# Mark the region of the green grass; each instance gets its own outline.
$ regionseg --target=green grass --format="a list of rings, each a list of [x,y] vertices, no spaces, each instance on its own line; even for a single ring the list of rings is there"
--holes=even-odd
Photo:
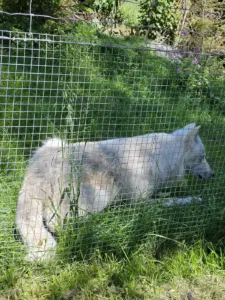
[[[224,271],[224,255],[208,248],[213,242],[219,250],[224,248],[224,149],[225,120],[223,95],[224,91],[224,72],[219,61],[207,59],[199,53],[201,68],[195,67],[190,57],[180,64],[157,56],[151,51],[141,48],[145,41],[141,38],[126,39],[104,36],[88,24],[68,26],[68,32],[73,33],[74,37],[48,35],[49,40],[55,38],[53,43],[35,40],[30,42],[18,41],[4,42],[5,48],[1,50],[2,55],[0,127],[0,157],[1,161],[0,180],[0,258],[1,262],[0,283],[4,299],[59,299],[65,296],[68,291],[75,289],[76,299],[166,299],[186,299],[186,293],[190,290],[200,299],[211,299],[214,292],[218,300],[222,298]],[[164,197],[197,196],[202,197],[202,202],[193,201],[190,205],[165,208],[161,203],[122,203],[99,214],[74,220],[68,220],[67,225],[58,234],[59,245],[56,263],[51,266],[28,266],[20,259],[23,254],[23,245],[14,238],[14,222],[16,201],[28,160],[33,150],[45,139],[56,135],[73,141],[84,140],[97,140],[115,137],[130,136],[154,132],[170,132],[189,123],[196,122],[202,125],[201,136],[206,146],[207,158],[215,173],[215,178],[207,183],[188,176],[180,186],[165,190],[155,202],[160,202]],[[201,244],[186,247],[181,242],[185,240],[189,246],[201,237],[207,240],[206,249]],[[50,22],[46,23],[53,33],[61,33],[61,28]],[[80,43],[76,41],[88,41],[97,45]],[[23,37],[25,34],[15,33],[13,35]],[[181,243],[181,248],[177,250],[177,244]]]
[[[153,250],[152,243],[147,243],[128,257],[124,251],[124,255],[119,259],[112,255],[101,255],[96,251],[89,260],[78,261],[71,264],[51,264],[46,267],[21,265],[19,267],[9,263],[6,268],[1,268],[0,283],[2,290],[0,295],[1,299],[180,299],[187,299],[187,294],[190,292],[195,299],[225,299],[224,292],[225,286],[224,282],[225,276],[225,257],[222,252],[218,253],[210,243],[197,242],[192,246],[187,246],[183,243],[178,243],[171,241],[176,247],[172,250],[167,250],[166,253],[155,254]],[[166,239],[161,237],[162,241]]]

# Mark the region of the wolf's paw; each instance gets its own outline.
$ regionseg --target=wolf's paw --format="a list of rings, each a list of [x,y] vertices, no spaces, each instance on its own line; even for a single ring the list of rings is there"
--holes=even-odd
[[[182,197],[174,198],[173,197],[167,198],[164,199],[163,204],[164,206],[168,206],[183,205],[188,204],[194,201],[200,202],[203,200],[199,197],[187,196],[186,197]]]
[[[31,247],[28,249],[28,253],[26,254],[25,259],[28,262],[39,263],[48,262],[55,258],[56,252],[56,242],[53,237],[49,240],[43,240],[39,241],[38,245],[33,247]]]

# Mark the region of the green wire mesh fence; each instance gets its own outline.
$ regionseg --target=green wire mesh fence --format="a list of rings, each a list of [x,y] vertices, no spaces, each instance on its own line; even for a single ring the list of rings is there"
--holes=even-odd
[[[1,214],[0,229],[0,258],[4,259],[26,253],[28,259],[45,258],[46,250],[50,255],[54,252],[64,258],[73,259],[89,255],[96,249],[113,252],[119,254],[137,247],[140,243],[159,235],[178,240],[190,239],[196,234],[216,234],[224,213],[225,114],[224,105],[225,88],[223,58],[217,54],[203,53],[198,49],[193,52],[162,48],[157,44],[150,48],[145,47],[143,42],[132,46],[130,42],[123,41],[119,46],[112,38],[94,38],[89,42],[80,42],[76,36],[67,36],[6,31],[1,31],[0,87],[0,210]],[[194,122],[201,126],[199,133],[206,150],[206,158],[215,176],[202,181],[186,172],[185,176],[173,170],[188,168],[183,162],[188,157],[194,165],[200,164],[199,153],[191,150],[192,156],[180,142],[173,141],[167,144],[172,132]],[[40,155],[37,163],[31,163],[32,171],[26,183],[22,186],[27,166],[35,150],[47,140],[52,138]],[[107,201],[102,205],[98,203],[95,209],[85,205],[86,213],[80,213],[81,197],[85,202],[92,197],[92,201]],[[19,207],[19,218],[15,219],[19,191],[25,199]],[[162,132],[170,135],[154,135],[128,140],[127,138]],[[172,154],[179,156],[179,160],[169,159]],[[99,141],[118,138],[105,144]],[[146,193],[135,194],[138,188]],[[199,148],[200,143],[197,137],[194,141]],[[181,177],[179,183],[172,177]],[[181,135],[179,130],[173,137]],[[64,144],[55,138],[63,139]]]

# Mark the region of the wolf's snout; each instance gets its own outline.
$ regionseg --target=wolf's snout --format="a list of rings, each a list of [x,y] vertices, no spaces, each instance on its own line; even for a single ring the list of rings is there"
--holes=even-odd
[[[208,171],[210,172],[206,172],[198,175],[199,179],[203,180],[207,180],[215,176],[213,171]]]

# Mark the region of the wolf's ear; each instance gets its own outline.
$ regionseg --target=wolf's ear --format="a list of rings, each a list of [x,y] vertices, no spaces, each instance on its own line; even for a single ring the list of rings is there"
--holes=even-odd
[[[185,140],[195,140],[199,132],[199,128],[200,130],[201,126],[196,126],[196,124],[195,123],[191,123],[187,125],[183,128],[183,132]]]
[[[182,129],[189,130],[194,130],[192,129],[196,128],[196,123],[192,122],[194,123],[191,123],[183,127],[185,128]]]
[[[201,126],[196,126],[196,123],[191,123],[187,125],[181,129],[179,129],[173,132],[173,135],[176,135],[183,136],[186,141],[187,137],[189,139],[195,139],[199,132],[199,130]]]

